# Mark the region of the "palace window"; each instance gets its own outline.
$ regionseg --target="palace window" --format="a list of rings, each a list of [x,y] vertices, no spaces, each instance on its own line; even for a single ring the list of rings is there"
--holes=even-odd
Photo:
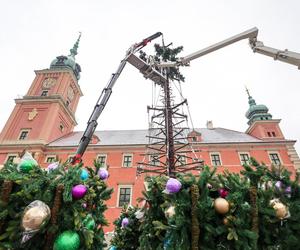
[[[97,162],[100,166],[101,167],[105,167],[106,169],[106,160],[107,156],[105,155],[98,155],[97,158]]]
[[[130,186],[120,185],[119,187],[118,206],[119,207],[121,207],[126,204],[130,204],[131,202],[131,196],[132,190],[132,186]]]
[[[46,159],[46,163],[51,163],[56,161],[56,156],[54,155],[50,155],[52,156],[47,156]]]
[[[27,139],[29,131],[30,130],[21,130],[19,137],[19,140],[23,140]]]
[[[212,153],[211,155],[210,153],[211,158],[212,166],[220,166],[221,164],[220,154],[216,153]]]
[[[158,160],[159,155],[151,155],[149,156],[150,160],[149,160],[151,165],[153,165],[158,166],[159,164],[159,158]]]
[[[6,160],[7,164],[8,162],[13,163],[14,159],[18,156],[15,154],[11,155],[8,155]]]
[[[269,153],[270,159],[272,163],[272,164],[276,165],[280,165],[281,163],[278,153]]]
[[[240,153],[239,156],[240,156],[240,160],[242,165],[246,165],[249,164],[249,160],[250,158],[248,153]]]
[[[41,96],[48,96],[48,90],[44,90],[43,92],[42,90]]]
[[[131,167],[132,165],[132,155],[126,154],[127,155],[123,155],[123,167]]]

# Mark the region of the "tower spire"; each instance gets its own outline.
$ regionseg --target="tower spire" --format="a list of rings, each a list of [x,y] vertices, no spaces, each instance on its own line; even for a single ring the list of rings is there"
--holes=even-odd
[[[72,50],[71,48],[70,51],[70,56],[73,56],[75,59],[75,56],[79,53],[77,51],[79,44],[79,43],[81,36],[81,32],[79,32],[79,36],[77,40],[73,46]]]
[[[267,107],[265,105],[261,104],[257,105],[255,101],[250,94],[250,93],[247,87],[246,86],[246,90],[248,97],[249,108],[247,112],[246,111],[246,116],[249,120],[248,119],[248,124],[251,125],[254,121],[263,120],[268,120],[272,119],[272,115],[269,113],[267,112],[269,111]]]

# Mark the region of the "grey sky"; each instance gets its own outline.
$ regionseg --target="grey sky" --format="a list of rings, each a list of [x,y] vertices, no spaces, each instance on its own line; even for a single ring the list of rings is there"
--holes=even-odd
[[[81,1],[77,0],[69,1],[35,1],[31,0],[21,1],[1,1],[0,16],[0,52],[1,58],[0,65],[2,90],[0,94],[0,129],[2,129],[14,106],[13,98],[25,94],[34,78],[34,70],[48,68],[52,60],[58,55],[67,54],[77,38],[79,30],[83,33],[76,59],[82,68],[80,83],[84,96],[80,101],[76,116],[79,124],[75,130],[84,130],[89,116],[102,89],[106,84],[130,45],[158,31],[163,32],[166,42],[173,42],[174,46],[184,45],[182,56],[198,50],[255,26],[259,28],[258,38],[270,47],[300,52],[300,30],[298,26],[300,19],[299,11],[300,5],[297,0],[254,0],[250,1],[230,0],[145,1]],[[274,118],[282,119],[281,126],[286,138],[300,140],[300,112],[299,108],[300,71],[295,67],[252,52],[245,40],[192,62],[190,67],[183,69],[186,81],[183,85],[184,96],[188,99],[195,127],[204,127],[207,120],[213,120],[215,126],[241,131],[247,130],[247,120],[245,116],[248,106],[245,84],[258,104],[266,104]],[[147,80],[131,65],[127,65],[116,85],[111,98],[99,122],[97,130],[112,129],[128,129],[147,128],[148,124],[146,106],[151,104],[151,82]],[[296,150],[300,153],[300,145],[298,141]]]

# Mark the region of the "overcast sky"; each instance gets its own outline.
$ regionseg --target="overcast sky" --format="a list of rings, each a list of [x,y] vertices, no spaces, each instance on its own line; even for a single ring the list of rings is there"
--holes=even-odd
[[[67,1],[56,0],[48,1],[20,0],[8,1],[0,0],[1,5],[0,12],[0,66],[2,90],[0,92],[0,129],[2,129],[14,106],[14,99],[25,94],[34,78],[34,70],[49,68],[50,62],[57,56],[62,54],[67,55],[81,30],[82,36],[76,59],[83,69],[79,83],[84,94],[80,101],[76,114],[78,125],[75,130],[83,130],[99,95],[130,45],[158,31],[163,32],[166,43],[173,42],[174,46],[183,45],[184,49],[181,56],[191,53],[255,26],[259,28],[258,39],[268,46],[276,48],[300,52],[300,5],[298,0],[252,0],[247,1],[233,0],[205,1],[201,0],[171,1],[123,1],[119,0],[101,1],[95,0],[81,1],[77,0]],[[206,120],[213,120],[214,126],[243,131],[247,129],[247,120],[244,115],[248,108],[248,101],[245,89],[245,84],[258,104],[266,104],[274,118],[282,119],[281,127],[286,138],[300,140],[300,98],[300,72],[295,66],[276,61],[263,55],[253,53],[245,40],[191,62],[191,67],[183,69],[186,81],[183,85],[183,93],[188,100],[195,127],[205,127]],[[131,65],[127,65],[115,86],[112,97],[99,120],[98,130],[117,129],[144,129],[148,128],[147,105],[151,105],[151,82],[147,80]],[[299,153],[300,147],[299,141],[296,146]]]

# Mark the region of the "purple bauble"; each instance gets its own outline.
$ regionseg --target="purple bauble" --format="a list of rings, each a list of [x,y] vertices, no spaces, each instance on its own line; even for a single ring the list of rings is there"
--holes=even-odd
[[[278,181],[275,183],[275,187],[277,190],[281,190],[283,185],[284,184],[280,181]]]
[[[101,180],[106,180],[107,179],[109,175],[107,170],[103,168],[100,168],[98,172],[98,174]]]
[[[125,218],[122,219],[121,225],[123,228],[127,226],[128,226],[129,222],[129,219],[125,217]]]
[[[226,198],[229,193],[229,191],[224,188],[222,188],[218,190],[219,194],[221,198]]]
[[[86,186],[85,186],[81,184],[77,185],[72,188],[72,197],[75,199],[79,199],[83,198],[87,191],[87,190]]]
[[[182,185],[177,179],[171,178],[167,181],[166,188],[167,193],[175,193],[179,192],[182,186]]]
[[[59,163],[58,162],[54,162],[54,163],[49,164],[47,168],[48,173],[49,172],[56,169],[57,167],[58,169]]]
[[[292,192],[291,187],[292,186],[289,186],[285,188],[285,194],[291,194],[291,190]]]

